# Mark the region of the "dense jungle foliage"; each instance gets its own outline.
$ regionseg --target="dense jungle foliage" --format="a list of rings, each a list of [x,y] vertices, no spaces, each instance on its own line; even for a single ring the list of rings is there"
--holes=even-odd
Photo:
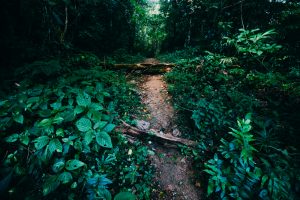
[[[11,0],[1,2],[0,13],[1,24],[0,41],[1,50],[0,59],[0,197],[4,199],[154,199],[153,190],[156,186],[153,180],[154,169],[148,157],[153,153],[144,142],[130,143],[117,128],[122,120],[132,124],[132,115],[138,115],[143,106],[134,85],[127,83],[125,72],[109,70],[106,66],[117,63],[137,63],[148,57],[155,57],[164,62],[174,63],[175,67],[164,75],[178,115],[176,120],[184,137],[196,141],[198,145],[194,148],[179,145],[183,154],[192,158],[197,181],[201,183],[202,199],[299,199],[300,193],[300,115],[300,4],[298,0],[53,0],[32,1]]]

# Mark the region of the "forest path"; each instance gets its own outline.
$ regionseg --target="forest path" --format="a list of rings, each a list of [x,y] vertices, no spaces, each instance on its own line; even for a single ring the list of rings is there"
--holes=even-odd
[[[151,163],[156,167],[155,180],[158,185],[159,190],[156,197],[157,199],[176,200],[196,200],[200,199],[200,188],[197,188],[195,184],[192,180],[193,178],[193,173],[190,160],[186,157],[180,154],[178,150],[165,144],[161,145],[156,143],[149,145],[156,154],[151,156]],[[174,136],[180,136],[180,133],[175,123],[176,114],[171,103],[171,97],[167,91],[167,85],[162,75],[142,75],[137,83],[137,85],[140,91],[142,102],[146,106],[149,113],[150,128],[161,131],[164,133],[170,133]],[[153,58],[145,59],[144,63],[151,64],[157,64],[161,62]]]

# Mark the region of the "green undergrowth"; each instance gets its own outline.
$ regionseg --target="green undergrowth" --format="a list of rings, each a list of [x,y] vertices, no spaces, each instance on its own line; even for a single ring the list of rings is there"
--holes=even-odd
[[[300,92],[299,77],[299,63],[296,59],[285,56],[283,47],[275,43],[272,38],[276,33],[272,30],[263,33],[256,29],[254,30],[242,30],[234,36],[225,38],[221,43],[222,51],[218,53],[204,52],[192,58],[178,60],[175,68],[169,73],[165,77],[169,85],[169,91],[172,95],[175,106],[179,114],[178,121],[186,128],[182,130],[185,137],[198,141],[198,146],[194,150],[182,146],[182,152],[194,157],[194,164],[199,180],[207,189],[205,195],[208,199],[294,199],[299,195],[299,132],[300,128],[299,107]]]
[[[73,55],[63,59],[53,59],[35,62],[22,68],[15,75],[15,84],[8,95],[1,97],[0,106],[1,163],[0,174],[1,196],[7,199],[144,199],[150,199],[150,187],[152,183],[152,169],[148,160],[148,149],[138,143],[130,144],[124,136],[115,129],[120,119],[127,120],[140,104],[139,99],[134,89],[126,83],[125,75],[103,69],[97,56],[85,53],[83,54]]]
[[[186,62],[188,60],[192,59],[196,56],[201,52],[200,47],[188,47],[182,50],[178,50],[173,52],[165,53],[161,54],[157,56],[157,59],[163,62],[174,63]]]

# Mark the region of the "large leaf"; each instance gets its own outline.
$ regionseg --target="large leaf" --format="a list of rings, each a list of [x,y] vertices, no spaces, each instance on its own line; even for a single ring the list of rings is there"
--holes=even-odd
[[[23,145],[28,145],[29,143],[29,139],[28,135],[22,134],[24,135],[20,135],[20,139],[19,139],[21,143],[25,144]]]
[[[74,170],[78,169],[79,168],[84,166],[86,164],[81,161],[75,159],[73,160],[68,160],[66,164],[66,169],[71,171]]]
[[[61,152],[62,152],[62,145],[60,141],[56,138],[52,140],[51,140],[49,144],[49,150],[52,154],[54,151]]]
[[[74,108],[74,112],[75,114],[79,114],[83,112],[84,112],[85,108],[81,106],[76,106],[75,110]]]
[[[61,102],[57,102],[53,103],[49,106],[51,107],[55,110],[59,110],[62,106]]]
[[[103,147],[110,148],[112,148],[112,143],[111,138],[107,132],[101,131],[102,132],[97,132],[96,135],[96,140],[99,145]]]
[[[93,128],[94,129],[99,129],[97,128],[101,129],[106,126],[108,122],[104,121],[100,121],[96,123],[95,124]]]
[[[86,145],[89,145],[92,141],[94,136],[92,132],[90,131],[89,131],[85,133],[84,136],[84,141]]]
[[[80,94],[76,97],[76,101],[79,106],[87,107],[88,106],[91,104],[91,98],[88,94],[84,93],[85,94]]]
[[[58,173],[59,172],[64,168],[65,164],[64,160],[60,159],[61,160],[57,160],[52,167],[53,172]]]
[[[23,124],[24,120],[24,116],[22,114],[18,114],[13,117],[14,121],[19,122],[17,123]]]
[[[72,181],[73,178],[71,173],[69,172],[64,172],[60,174],[58,180],[59,178],[59,182],[60,180],[62,184],[66,184]]]
[[[114,200],[136,200],[136,196],[133,194],[129,192],[121,192],[117,194],[114,198]]]
[[[44,127],[49,126],[52,124],[52,120],[50,119],[44,119],[38,123],[39,128],[40,127]]]
[[[80,152],[82,151],[82,143],[78,138],[74,143],[74,148]]]
[[[59,180],[58,182],[57,180],[57,176],[50,176],[45,182],[43,185],[43,195],[45,196],[54,191],[60,184]]]
[[[61,124],[64,120],[64,118],[58,115],[56,115],[53,120],[53,122],[52,120],[53,124]]]
[[[112,131],[115,127],[117,125],[113,124],[109,124],[106,126],[105,127],[103,131],[108,132],[108,133]]]
[[[5,138],[5,141],[9,143],[16,142],[18,140],[19,136],[19,134],[13,134]]]
[[[105,200],[111,200],[112,198],[110,191],[103,187],[104,188],[98,188],[98,193],[99,197]]]
[[[74,120],[75,116],[74,110],[70,109],[65,110],[64,112],[60,113],[60,115],[64,120],[65,122],[69,122]]]
[[[36,149],[39,150],[46,146],[49,142],[49,140],[50,140],[48,136],[41,136],[39,137],[34,140],[35,144],[34,144]]]
[[[49,151],[49,147],[47,144],[46,147],[44,149],[43,154],[39,157],[44,163],[48,163],[51,158],[53,154],[54,153]]]
[[[93,103],[90,105],[90,109],[97,111],[100,111],[104,109],[102,105],[98,103]]]
[[[60,137],[64,137],[64,129],[60,128],[56,130],[56,136]]]
[[[207,193],[208,196],[212,194],[214,190],[213,187],[214,189],[214,185],[212,180],[210,179],[208,184]]]
[[[92,129],[92,124],[90,120],[86,118],[83,118],[79,119],[76,123],[76,125],[79,131],[83,132],[87,132],[87,131]]]

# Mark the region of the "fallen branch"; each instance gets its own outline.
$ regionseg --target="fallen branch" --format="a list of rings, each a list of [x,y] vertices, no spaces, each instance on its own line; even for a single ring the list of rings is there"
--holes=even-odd
[[[135,137],[140,137],[144,138],[144,136],[149,136],[161,141],[178,144],[178,143],[183,144],[189,146],[195,146],[197,143],[194,141],[186,139],[176,137],[170,134],[165,134],[158,131],[152,129],[148,131],[141,130],[137,128],[132,126],[121,120],[124,127],[125,128],[120,129],[121,132],[125,134],[128,134]]]

